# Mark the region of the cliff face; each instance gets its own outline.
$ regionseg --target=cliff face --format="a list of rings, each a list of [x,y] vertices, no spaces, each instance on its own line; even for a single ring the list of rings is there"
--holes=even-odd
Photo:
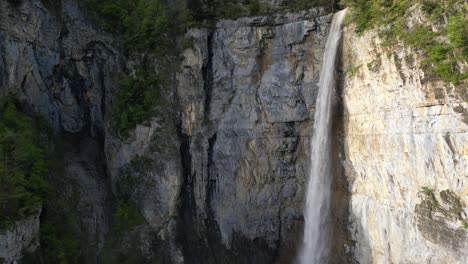
[[[464,263],[468,256],[468,231],[466,227],[468,207],[467,171],[468,165],[468,103],[461,98],[466,98],[466,87],[458,89],[441,81],[429,78],[420,67],[423,55],[414,50],[400,45],[394,50],[384,47],[375,30],[357,37],[353,27],[347,27],[344,34],[343,57],[343,68],[346,72],[342,94],[344,112],[343,125],[344,158],[343,162],[351,196],[349,204],[350,232],[355,243],[354,256],[361,263]]]
[[[177,101],[180,106],[182,145],[187,152],[183,157],[184,177],[182,212],[184,216],[183,228],[190,231],[184,244],[189,262],[197,263],[206,258],[204,254],[218,255],[213,244],[222,244],[223,251],[232,252],[244,261],[254,261],[258,263],[271,263],[278,252],[291,260],[295,253],[294,246],[300,239],[302,206],[309,161],[309,145],[320,65],[331,15],[325,15],[321,9],[312,11],[268,17],[245,18],[234,21],[220,21],[213,32],[202,30],[193,30],[185,37],[193,40],[193,47],[185,50],[180,72],[177,76]],[[201,251],[192,245],[204,237],[209,237],[208,244],[201,242]],[[193,231],[189,226],[197,227]]]
[[[309,142],[321,59],[331,18],[323,9],[218,22],[214,30],[195,29],[187,33],[184,42],[191,43],[182,53],[182,62],[174,60],[174,86],[164,87],[161,93],[162,99],[154,118],[130,131],[127,138],[116,136],[111,128],[113,98],[118,91],[120,74],[123,67],[132,68],[132,62],[121,61],[114,37],[99,30],[75,1],[64,1],[49,6],[40,1],[25,1],[17,5],[1,0],[0,5],[0,72],[1,94],[12,96],[20,102],[24,111],[39,115],[46,119],[61,139],[63,146],[64,178],[60,179],[64,200],[77,213],[82,253],[80,260],[85,262],[158,260],[167,263],[216,263],[223,261],[230,263],[245,263],[255,259],[258,263],[289,262],[294,258],[302,230],[302,202],[309,161]],[[122,200],[131,202],[143,221],[118,232],[114,230]],[[39,240],[34,231],[34,244]],[[17,253],[11,260],[21,258]],[[35,218],[34,227],[40,220]]]
[[[117,37],[102,32],[75,1],[38,1],[0,1],[0,94],[15,97],[26,112],[37,114],[46,119],[62,142],[63,174],[58,180],[63,199],[76,214],[81,253],[81,263],[141,263],[148,261],[167,263],[292,263],[303,231],[302,208],[310,161],[310,143],[320,67],[331,17],[324,9],[219,21],[213,29],[191,29],[180,42],[186,49],[166,67],[174,67],[171,86],[163,87],[155,116],[130,131],[128,137],[117,136],[111,127],[114,98],[120,87],[120,76],[124,69],[131,73],[134,61],[126,61],[118,51]],[[342,114],[335,121],[335,180],[333,263],[462,263],[468,256],[467,223],[468,107],[465,89],[456,89],[440,81],[428,79],[420,68],[421,57],[416,51],[402,47],[389,54],[374,31],[357,37],[352,28],[346,28],[343,41],[341,103]],[[7,262],[21,259],[21,250],[28,252],[38,248],[40,216],[32,216],[0,234],[0,257]],[[262,1],[280,9],[284,1]],[[130,216],[132,225],[121,225],[122,217]]]
[[[64,170],[63,175],[54,180],[59,186],[67,205],[77,211],[79,225],[70,227],[82,233],[82,246],[84,258],[93,258],[103,247],[105,233],[108,229],[109,215],[108,201],[109,195],[102,143],[105,132],[104,123],[108,102],[118,79],[116,75],[119,71],[118,54],[110,44],[113,40],[110,36],[93,28],[91,24],[74,1],[62,1],[57,5],[46,6],[40,1],[24,1],[17,5],[13,5],[14,1],[0,1],[0,94],[12,96],[19,101],[24,111],[44,118],[62,139],[63,155],[63,164],[56,165]],[[39,227],[39,216],[34,224],[30,229]]]

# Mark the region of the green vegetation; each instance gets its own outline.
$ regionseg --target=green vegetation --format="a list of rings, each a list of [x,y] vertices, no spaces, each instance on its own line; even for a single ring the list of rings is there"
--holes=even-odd
[[[48,173],[45,178],[48,186],[48,191],[43,200],[42,212],[40,218],[40,247],[36,253],[36,259],[26,263],[79,263],[79,257],[83,252],[81,243],[83,236],[81,232],[81,224],[79,211],[77,211],[78,195],[74,189],[76,182],[68,180],[65,176],[62,143],[62,139],[55,136],[48,144],[49,150],[47,155],[48,167]]]
[[[347,74],[351,77],[356,75],[359,70],[359,68],[362,66],[360,65],[356,66],[352,66],[348,69],[346,71]]]
[[[190,10],[196,10],[195,18],[199,21],[210,21],[212,22],[217,19],[234,19],[245,16],[253,16],[268,12],[268,7],[262,4],[261,4],[259,0],[245,0],[241,1],[233,0],[229,1],[217,0],[193,0],[189,2],[191,8],[196,8]],[[199,6],[197,9],[195,5]]]
[[[429,200],[434,207],[439,208],[439,202],[438,202],[434,193],[434,190],[428,187],[424,186],[423,185],[422,189],[424,193],[429,199]]]
[[[103,252],[100,257],[103,263],[141,263],[146,260],[141,254],[141,249],[132,245],[138,245],[139,237],[140,232],[145,232],[140,227],[146,222],[139,210],[138,204],[134,200],[137,191],[136,184],[139,179],[134,175],[139,166],[146,166],[146,158],[137,158],[128,165],[123,168],[120,176],[116,184],[116,199],[114,202],[112,224],[106,239],[106,243]],[[128,241],[134,241],[133,244],[128,247]]]
[[[171,6],[165,0],[83,0],[85,6],[96,14],[104,29],[119,36],[121,53],[125,56],[125,61],[131,61],[133,65],[126,69],[127,73],[121,76],[121,85],[114,104],[113,115],[113,126],[116,133],[125,138],[130,129],[156,115],[158,104],[162,103],[161,96],[161,90],[168,85],[176,66],[173,62],[178,53],[176,37],[186,31],[188,27],[192,26],[193,21],[192,12],[188,12],[187,1],[181,0]]]
[[[422,188],[425,194],[429,196],[434,196],[434,190],[431,188],[424,186]]]
[[[16,221],[35,213],[42,206],[40,233],[40,241],[41,247],[37,256],[45,263],[77,263],[77,257],[79,253],[79,246],[78,233],[73,231],[78,225],[78,216],[63,198],[60,190],[57,186],[60,181],[61,165],[60,155],[51,130],[44,121],[22,113],[14,100],[8,97],[0,97],[0,229],[8,228]],[[51,180],[52,174],[57,174],[57,179]]]
[[[143,70],[138,70],[135,77],[128,77],[122,80],[121,86],[121,90],[118,95],[117,101],[114,108],[117,114],[116,127],[117,131],[123,136],[129,129],[147,120],[156,114],[155,105],[158,101],[160,97],[160,86],[161,82],[158,82],[158,75],[154,73]]]
[[[433,214],[437,212],[440,215],[442,215],[448,219],[457,219],[461,221],[464,227],[464,228],[468,228],[468,222],[465,221],[463,217],[463,206],[460,197],[456,193],[449,189],[441,191],[439,194],[439,198],[442,203],[441,205],[438,200],[433,189],[423,186],[422,191],[425,196],[423,200],[423,204],[431,211],[430,217],[432,218]]]
[[[134,198],[138,195],[136,186],[138,181],[143,180],[138,178],[139,174],[149,171],[153,161],[150,159],[143,156],[139,156],[134,159],[131,162],[121,169],[120,176],[116,183],[115,190],[117,199],[113,217],[114,220],[113,225],[113,231],[117,234],[121,235],[132,230],[135,227],[143,223],[144,221],[143,217],[139,211],[138,206]]]
[[[121,53],[125,56],[125,61],[131,61],[132,65],[121,78],[121,85],[114,104],[113,119],[113,125],[115,133],[122,137],[126,137],[131,129],[157,115],[158,105],[165,102],[161,99],[164,88],[170,85],[171,76],[177,69],[176,59],[180,50],[190,43],[177,43],[177,37],[182,35],[188,28],[196,26],[212,27],[216,19],[227,18],[235,19],[239,17],[261,15],[272,11],[258,0],[178,0],[174,3],[164,0],[82,0],[83,6],[92,11],[101,23],[104,29],[119,36]],[[330,6],[334,4],[324,0],[294,0],[288,2],[288,9],[304,9],[314,6],[321,5]]]
[[[19,111],[13,99],[5,97],[0,97],[0,228],[3,229],[9,227],[17,220],[22,219],[36,212],[39,208],[43,199],[47,193],[48,187],[44,178],[47,171],[47,151],[50,131],[44,123],[28,116]]]
[[[130,231],[135,227],[143,223],[144,220],[141,214],[137,208],[135,204],[127,201],[119,201],[116,208],[114,212],[114,221],[113,225],[114,231],[118,234],[123,234],[128,231]]]
[[[45,261],[40,263],[79,263],[78,258],[80,255],[80,249],[79,216],[76,210],[62,198],[56,189],[48,196],[41,216],[40,237],[40,246],[39,253],[41,257]]]
[[[454,15],[450,17],[447,27],[447,36],[452,45],[453,45],[454,49],[458,49],[463,56],[468,57],[468,18],[462,14],[457,14],[459,15]]]
[[[333,1],[327,0],[289,0],[285,2],[288,8],[294,11],[301,10],[310,9],[310,8],[319,6],[333,9],[334,8],[336,7],[339,1],[331,0]]]
[[[399,41],[425,52],[427,59],[423,61],[423,66],[427,72],[447,82],[458,84],[468,77],[468,73],[462,72],[458,64],[462,61],[466,61],[468,56],[468,20],[467,16],[468,6],[464,1],[458,0],[441,1],[431,0],[420,0],[416,1],[402,0],[387,1],[383,0],[342,0],[343,5],[351,7],[351,22],[355,23],[357,32],[362,33],[368,29],[379,26],[386,45],[390,47],[396,45]],[[421,24],[410,28],[407,24],[412,8],[416,5],[420,5],[423,12],[431,21],[431,25]]]
[[[193,18],[197,21],[213,21],[217,19],[236,19],[240,17],[253,16],[270,14],[275,11],[272,7],[262,3],[260,0],[188,0],[188,7],[194,14]],[[292,10],[292,11],[303,10],[318,6],[321,6],[332,9],[338,1],[318,0],[289,0],[285,2],[285,9]]]

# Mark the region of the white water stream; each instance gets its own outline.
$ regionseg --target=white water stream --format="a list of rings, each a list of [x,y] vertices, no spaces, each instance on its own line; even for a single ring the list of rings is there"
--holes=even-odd
[[[331,140],[332,106],[332,97],[336,82],[335,77],[336,60],[337,50],[339,46],[342,33],[342,25],[346,10],[342,10],[334,15],[327,40],[321,68],[319,83],[319,90],[316,103],[316,108],[313,134],[311,144],[311,166],[308,183],[305,211],[304,215],[305,221],[305,227],[303,243],[299,257],[300,264],[324,264],[328,263],[329,247],[330,242],[329,237],[330,229],[328,224],[330,220],[330,198],[332,178],[330,171],[331,167]]]

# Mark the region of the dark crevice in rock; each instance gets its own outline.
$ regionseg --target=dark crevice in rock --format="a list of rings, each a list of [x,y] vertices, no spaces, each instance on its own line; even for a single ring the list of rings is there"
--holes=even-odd
[[[212,175],[213,168],[212,168],[214,163],[213,160],[213,152],[214,146],[216,142],[217,135],[216,132],[213,136],[208,139],[208,145],[209,143],[208,152],[207,174],[207,179],[208,181],[206,185],[206,192],[207,196],[206,205],[206,209],[211,218],[212,217],[211,206],[211,201],[213,196],[213,192],[216,191],[216,187],[218,175]]]
[[[182,164],[183,183],[181,188],[179,221],[178,228],[178,237],[177,239],[182,246],[184,259],[185,263],[212,263],[206,260],[214,259],[216,255],[216,251],[211,248],[212,236],[209,235],[216,231],[216,223],[211,222],[208,218],[204,218],[201,214],[201,212],[197,212],[197,207],[194,194],[194,182],[197,175],[192,173],[192,156],[190,151],[191,141],[191,137],[181,132],[183,130],[179,124],[178,129],[179,137],[181,142],[180,149]],[[209,207],[209,201],[207,201],[207,207]],[[209,190],[209,183],[206,183]],[[220,241],[217,242],[220,246]]]
[[[204,111],[205,119],[209,119],[210,108],[211,102],[211,95],[213,87],[213,65],[212,61],[213,57],[213,32],[212,32],[208,34],[207,39],[208,58],[207,63],[203,66],[202,70],[203,74],[203,86],[205,94]]]
[[[180,145],[180,151],[183,181],[181,189],[179,215],[180,219],[178,224],[177,239],[181,245],[183,250],[184,259],[193,254],[196,254],[196,250],[192,253],[192,248],[198,245],[197,236],[197,231],[194,225],[194,218],[196,205],[193,194],[193,188],[191,170],[190,137],[182,132],[182,124],[179,124],[177,128],[181,144]]]

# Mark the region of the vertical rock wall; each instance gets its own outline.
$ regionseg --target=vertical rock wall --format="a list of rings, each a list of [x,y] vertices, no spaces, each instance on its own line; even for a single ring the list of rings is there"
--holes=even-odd
[[[106,110],[117,83],[120,68],[118,62],[119,55],[112,45],[113,37],[95,28],[75,1],[0,1],[0,94],[12,96],[20,102],[22,110],[34,115],[39,115],[49,123],[62,140],[64,164],[56,166],[64,169],[64,173],[56,184],[63,184],[61,192],[68,205],[78,212],[80,226],[69,227],[81,231],[83,258],[93,262],[103,246],[108,227],[109,219],[107,175],[103,149],[105,129]],[[35,217],[35,222],[26,222],[34,225],[28,228],[37,232],[39,227],[39,217]],[[12,253],[15,260],[22,255]],[[35,246],[39,244],[39,239],[35,237]]]
[[[344,40],[343,69],[346,73],[342,94],[344,113],[344,164],[350,192],[350,231],[354,241],[347,243],[347,248],[355,243],[354,252],[356,260],[360,263],[465,263],[468,258],[468,232],[466,228],[468,207],[468,103],[461,98],[466,98],[466,83],[457,89],[439,80],[429,78],[421,68],[422,53],[400,45],[394,50],[382,46],[381,40],[373,30],[358,37],[351,26],[345,30]]]
[[[216,255],[214,243],[222,243],[223,249],[245,262],[270,263],[280,254],[290,263],[296,253],[294,248],[302,233],[302,202],[308,173],[310,136],[321,61],[331,16],[318,9],[292,14],[238,19],[234,21],[220,21],[213,32],[202,30],[193,30],[185,37],[192,40],[193,46],[183,52],[184,58],[178,77],[177,97],[181,110],[181,133],[185,139],[188,154],[185,158],[184,201],[182,212],[185,216],[183,224],[199,226],[190,242],[186,242],[185,248],[190,257],[201,251],[192,249],[195,240]],[[203,242],[203,237],[212,237],[213,241]]]

